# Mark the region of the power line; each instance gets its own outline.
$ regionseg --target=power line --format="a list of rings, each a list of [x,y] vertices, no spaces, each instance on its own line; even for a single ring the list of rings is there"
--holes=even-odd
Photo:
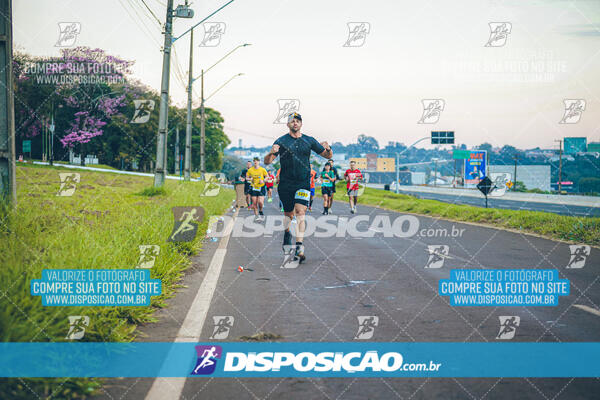
[[[239,129],[230,127],[222,127],[225,129],[234,131],[239,132],[244,134],[253,136],[267,139],[271,140],[275,140],[276,138],[271,137],[255,133]]]
[[[158,46],[162,46],[153,35],[153,32],[144,24],[139,15],[132,4],[128,2],[127,3],[132,9],[136,16],[132,15],[131,11],[125,5],[126,3],[122,0],[118,0],[131,19],[138,27],[143,32],[145,36],[149,37],[151,41],[152,41]]]
[[[144,5],[148,11],[149,11],[156,21],[157,21],[158,25],[162,27],[162,23],[161,22],[158,18],[146,3],[144,0],[140,0]]]

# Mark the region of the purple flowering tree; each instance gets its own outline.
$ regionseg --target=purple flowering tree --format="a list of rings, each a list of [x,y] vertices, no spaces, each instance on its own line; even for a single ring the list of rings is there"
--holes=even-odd
[[[65,104],[66,108],[73,111],[73,119],[60,141],[64,148],[72,149],[79,145],[81,153],[81,162],[84,163],[84,154],[85,144],[89,143],[93,138],[103,134],[103,127],[115,116],[119,114],[121,108],[126,105],[125,99],[128,88],[126,80],[126,76],[131,73],[129,69],[134,62],[125,60],[106,54],[104,50],[85,47],[77,47],[70,49],[62,49],[61,65],[63,69],[60,73],[64,74],[67,78],[61,78],[57,91]]]

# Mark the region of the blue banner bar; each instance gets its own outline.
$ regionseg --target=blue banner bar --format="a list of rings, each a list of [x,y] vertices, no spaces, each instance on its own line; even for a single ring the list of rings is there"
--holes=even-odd
[[[203,343],[0,343],[0,377],[7,377],[405,377],[600,377],[600,343],[401,343],[379,342],[289,342],[267,343],[227,342]]]

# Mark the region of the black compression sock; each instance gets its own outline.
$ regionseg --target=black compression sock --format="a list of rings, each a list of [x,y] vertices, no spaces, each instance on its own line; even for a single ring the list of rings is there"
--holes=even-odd
[[[297,247],[299,245],[300,246],[304,243],[297,241],[296,243]]]

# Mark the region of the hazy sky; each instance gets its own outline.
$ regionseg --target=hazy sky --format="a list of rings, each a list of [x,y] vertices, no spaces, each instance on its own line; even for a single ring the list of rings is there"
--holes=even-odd
[[[205,92],[207,96],[236,73],[243,72],[206,103],[223,113],[227,134],[235,145],[240,137],[245,145],[266,145],[286,131],[285,125],[272,124],[278,113],[277,99],[299,99],[305,133],[330,142],[352,143],[360,133],[376,137],[382,147],[392,140],[409,144],[435,130],[455,130],[457,142],[472,146],[486,141],[496,146],[510,144],[519,147],[556,147],[554,140],[567,136],[586,136],[589,141],[600,141],[600,1],[483,1],[380,1],[338,0],[332,1],[236,0],[208,21],[225,23],[226,29],[217,47],[194,47],[194,77],[239,44],[251,42],[252,46],[241,48],[205,75]],[[36,55],[58,55],[60,47],[55,47],[59,34],[58,22],[79,22],[82,27],[75,44],[105,49],[108,53],[137,61],[133,69],[140,81],[160,90],[163,39],[160,26],[140,0],[13,0],[15,48]],[[175,43],[176,57],[172,58],[171,97],[176,104],[185,105],[189,49],[189,34]],[[175,18],[174,33],[178,36],[228,0],[195,1],[191,4],[196,14],[192,20]],[[558,124],[564,113],[563,99],[585,99],[586,105],[578,124]],[[445,106],[436,124],[417,124],[423,113],[422,99],[444,99]],[[487,47],[491,22],[509,22],[512,28],[503,47],[500,40]],[[367,22],[369,30],[361,47],[359,39],[346,48],[350,22]],[[162,23],[165,18],[166,0],[144,0]],[[199,44],[204,34],[203,25],[195,29],[195,42]],[[194,84],[195,106],[200,92],[199,80]]]

